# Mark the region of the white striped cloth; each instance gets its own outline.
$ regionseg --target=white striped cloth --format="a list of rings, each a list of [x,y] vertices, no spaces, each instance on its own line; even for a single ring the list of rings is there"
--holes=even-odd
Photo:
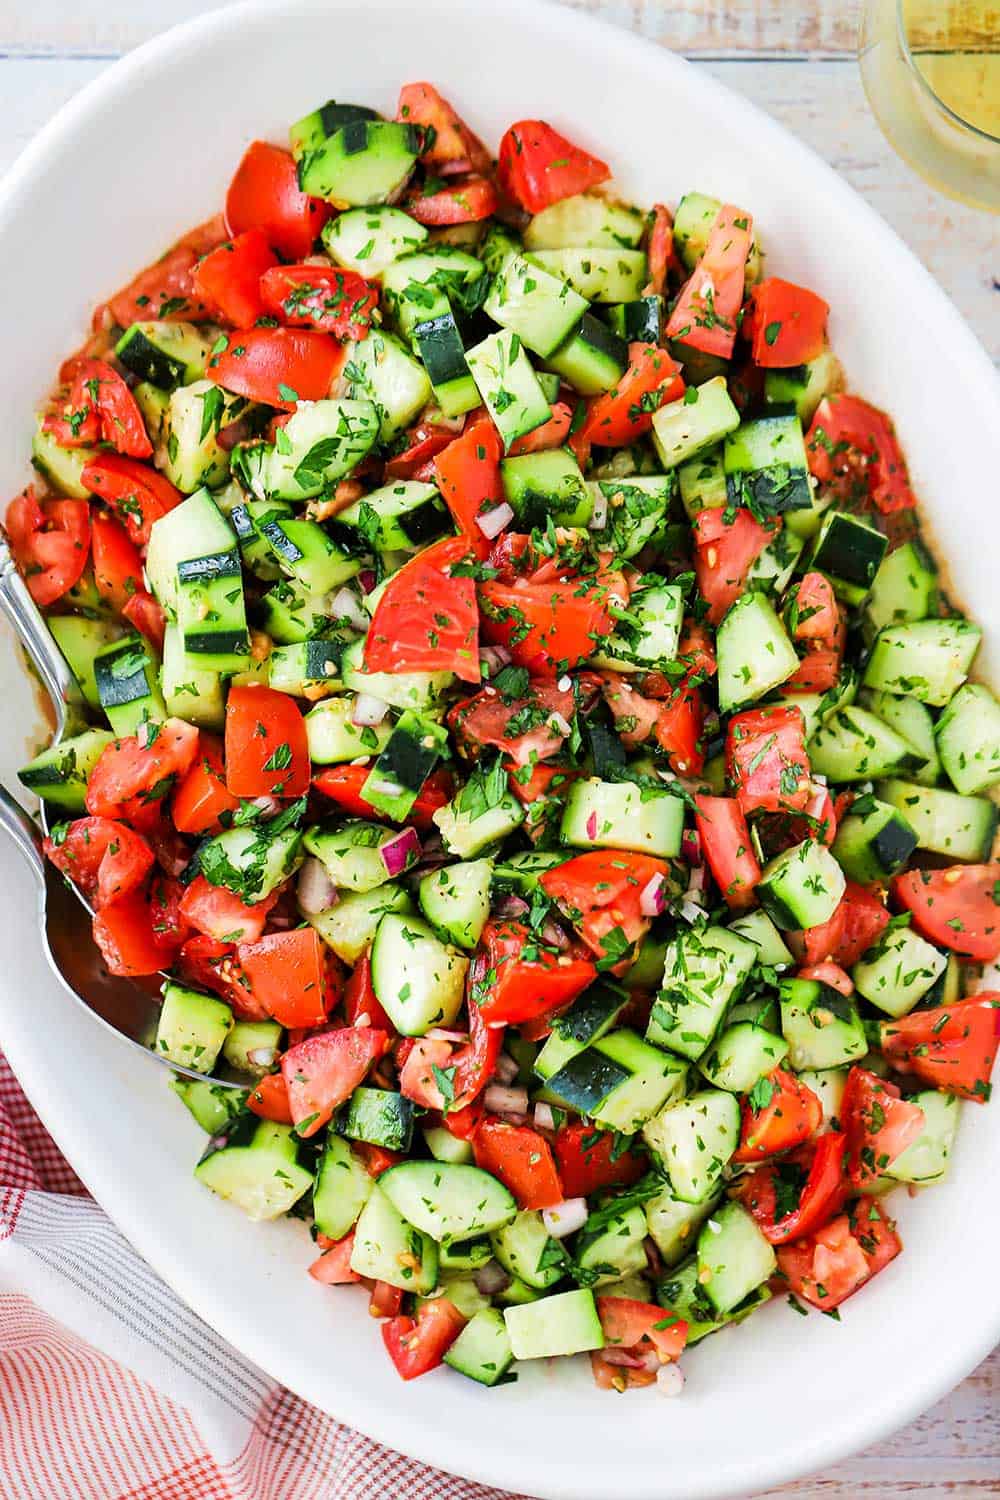
[[[92,1200],[39,1122],[0,1053],[0,1500],[518,1500],[501,1492],[443,1473],[381,1447],[292,1395],[225,1343],[158,1279]]]

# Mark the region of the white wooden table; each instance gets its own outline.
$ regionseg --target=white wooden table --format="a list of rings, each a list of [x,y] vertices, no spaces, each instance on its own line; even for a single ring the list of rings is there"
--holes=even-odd
[[[860,0],[564,0],[683,53],[776,116],[836,167],[904,237],[956,302],[996,362],[1000,365],[1000,220],[953,203],[928,188],[893,155],[867,108],[853,56]],[[217,0],[13,0],[0,0],[0,173],[61,103],[123,52],[173,23],[210,9]],[[771,1496],[828,1497],[835,1500],[901,1500],[905,1497],[1000,1495],[1000,1349],[959,1388],[902,1433],[825,1474],[767,1493]]]

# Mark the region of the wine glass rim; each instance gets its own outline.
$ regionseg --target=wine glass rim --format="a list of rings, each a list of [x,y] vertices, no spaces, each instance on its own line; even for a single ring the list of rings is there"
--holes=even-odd
[[[932,86],[916,62],[907,33],[903,10],[905,0],[896,0],[897,31],[901,50],[907,64],[924,92],[947,117],[970,136],[975,137],[993,146],[1000,146],[1000,136],[981,128],[959,114],[946,103]]]

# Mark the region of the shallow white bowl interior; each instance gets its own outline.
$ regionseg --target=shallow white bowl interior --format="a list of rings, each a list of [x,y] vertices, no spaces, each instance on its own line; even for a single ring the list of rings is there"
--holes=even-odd
[[[1000,392],[993,367],[949,303],[895,237],[829,169],[753,108],[675,57],[565,10],[510,0],[499,18],[490,6],[369,0],[332,5],[262,4],[208,17],[148,46],[96,82],[47,129],[0,190],[1,409],[0,495],[12,495],[26,480],[31,413],[60,359],[81,339],[91,307],[190,225],[216,211],[243,146],[256,135],[282,140],[289,122],[332,94],[391,109],[401,81],[432,78],[492,145],[512,119],[541,114],[613,163],[621,187],[645,204],[699,187],[752,209],[774,270],[819,289],[833,305],[831,333],[855,389],[892,410],[960,597],[987,630],[995,658],[1000,629],[993,532],[1000,457]],[[301,1225],[254,1226],[196,1185],[190,1173],[201,1139],[155,1065],[137,1060],[57,991],[33,943],[34,896],[13,853],[0,849],[5,899],[0,910],[0,1039],[38,1108],[83,1177],[139,1249],[205,1319],[276,1377],[323,1408],[394,1447],[475,1478],[555,1500],[741,1495],[825,1466],[910,1419],[966,1374],[1000,1335],[1000,1200],[990,1188],[1000,1140],[1000,1109],[967,1108],[949,1184],[899,1208],[907,1250],[835,1323],[816,1314],[805,1321],[779,1303],[690,1354],[684,1398],[669,1403],[648,1392],[620,1401],[592,1389],[587,1366],[525,1369],[517,1383],[489,1393],[444,1371],[404,1387],[393,1373],[361,1296],[317,1286],[304,1273],[311,1249]],[[8,640],[0,653],[2,763],[9,782],[38,720]]]

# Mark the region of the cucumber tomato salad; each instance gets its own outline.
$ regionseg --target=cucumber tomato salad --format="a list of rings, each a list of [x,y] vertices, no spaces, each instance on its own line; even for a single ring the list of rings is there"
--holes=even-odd
[[[196,1178],[254,1219],[305,1218],[316,1242],[310,1273],[331,1299],[367,1294],[389,1356],[405,1380],[445,1364],[487,1387],[509,1380],[513,1361],[587,1352],[600,1387],[679,1389],[681,1351],[775,1298],[831,1314],[902,1252],[887,1193],[944,1177],[964,1101],[985,1105],[999,1036],[1000,864],[991,862],[1000,761],[1000,706],[970,676],[982,632],[948,603],[919,535],[906,463],[887,415],[844,390],[821,296],[770,272],[751,206],[689,192],[672,209],[618,201],[605,163],[539,119],[512,124],[495,159],[432,85],[404,86],[394,117],[332,100],[292,125],[288,146],[254,141],[237,167],[223,207],[95,311],[92,336],[64,366],[34,435],[35,482],[9,504],[5,522],[20,567],[86,697],[91,725],[19,772],[49,809],[48,855],[94,905],[94,937],[112,973],[166,978],[155,1048],[172,1064],[243,1081],[237,1090],[175,1074],[171,1085],[207,1135]]]

